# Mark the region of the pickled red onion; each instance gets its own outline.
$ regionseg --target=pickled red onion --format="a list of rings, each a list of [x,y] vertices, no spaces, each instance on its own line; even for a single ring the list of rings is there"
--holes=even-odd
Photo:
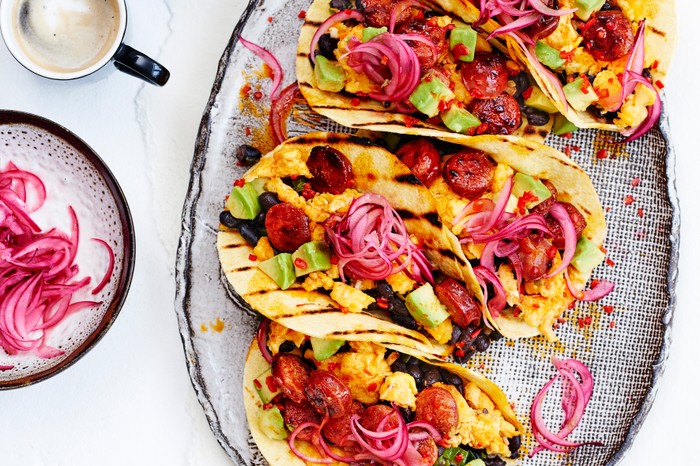
[[[601,299],[611,293],[615,287],[615,283],[605,280],[601,280],[597,281],[595,286],[588,290],[584,291],[578,290],[571,281],[566,270],[564,274],[569,292],[578,300],[586,302],[596,301]]]
[[[266,317],[263,317],[260,322],[256,335],[256,340],[260,351],[263,357],[268,363],[272,363],[273,358],[267,346],[268,333],[270,324],[270,319]]]
[[[473,271],[482,289],[484,296],[484,300],[487,304],[486,308],[494,318],[499,316],[501,311],[506,308],[507,302],[505,290],[497,275],[492,271],[481,265],[474,267]],[[489,300],[487,284],[491,284],[494,290],[494,297]]]
[[[577,243],[577,237],[576,230],[570,215],[564,207],[556,201],[549,209],[550,214],[560,225],[565,243],[564,251],[560,265],[553,271],[548,274],[547,277],[552,277],[567,269],[571,262],[575,254]]]
[[[315,54],[317,45],[321,37],[333,26],[337,23],[350,19],[354,19],[360,21],[364,21],[364,15],[358,11],[346,9],[338,12],[330,16],[319,26],[311,40],[309,54],[311,60],[315,65]]]
[[[258,45],[245,39],[241,36],[239,36],[239,42],[260,58],[271,68],[273,75],[272,77],[273,81],[272,87],[270,95],[272,100],[277,97],[278,90],[283,79],[283,73],[282,68],[279,62],[269,51]]]
[[[279,145],[287,139],[287,129],[286,124],[295,100],[300,94],[297,81],[291,84],[282,90],[278,97],[272,99],[269,121],[275,145]]]
[[[559,17],[574,13],[578,8],[562,9],[558,10],[549,7],[540,0],[481,0],[480,5],[480,16],[474,24],[478,26],[484,24],[490,19],[494,18],[504,25],[496,29],[486,38],[489,40],[500,35],[518,31],[536,22],[540,17],[544,16]]]

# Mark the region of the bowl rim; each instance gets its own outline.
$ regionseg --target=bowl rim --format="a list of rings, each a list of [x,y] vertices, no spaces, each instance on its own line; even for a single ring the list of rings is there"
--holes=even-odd
[[[47,379],[62,372],[84,356],[98,343],[110,328],[120,311],[127,297],[132,281],[135,264],[135,245],[136,239],[132,216],[127,200],[121,188],[114,175],[99,155],[83,140],[74,133],[58,123],[41,116],[20,111],[0,109],[0,126],[15,125],[22,125],[33,126],[62,140],[69,145],[90,164],[95,168],[104,181],[109,193],[114,199],[118,212],[124,238],[123,248],[124,254],[124,265],[118,278],[119,282],[113,299],[95,330],[74,350],[58,364],[35,373],[12,380],[0,381],[0,390],[5,390],[19,388],[31,385]]]

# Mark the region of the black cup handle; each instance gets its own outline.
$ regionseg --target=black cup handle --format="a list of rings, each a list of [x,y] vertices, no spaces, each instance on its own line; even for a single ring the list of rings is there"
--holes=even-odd
[[[170,77],[170,73],[164,66],[142,53],[125,44],[121,44],[113,58],[114,64],[116,68],[123,72],[141,79],[152,84],[159,86],[164,86]]]

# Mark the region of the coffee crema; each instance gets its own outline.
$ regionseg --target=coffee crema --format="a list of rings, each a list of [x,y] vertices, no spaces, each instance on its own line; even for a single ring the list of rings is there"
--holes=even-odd
[[[117,39],[120,22],[118,2],[114,0],[21,0],[16,3],[13,22],[16,39],[24,54],[37,65],[48,70],[61,73],[81,71],[91,67],[104,58]]]

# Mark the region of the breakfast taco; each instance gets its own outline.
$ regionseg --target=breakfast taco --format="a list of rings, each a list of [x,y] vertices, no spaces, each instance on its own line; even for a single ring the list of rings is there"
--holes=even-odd
[[[526,65],[537,82],[535,92],[544,94],[567,119],[576,126],[622,132],[630,141],[643,134],[659,119],[661,104],[658,90],[663,88],[663,82],[669,66],[675,41],[675,9],[673,1],[651,0],[521,0],[514,2],[503,2],[499,0],[482,0],[476,2],[482,11],[478,25],[490,18],[500,23],[500,27],[493,27],[493,21],[483,25],[491,33],[490,37],[501,36],[506,39],[513,56]]]
[[[504,393],[484,376],[454,364],[433,363],[368,342],[349,342],[315,339],[272,322],[250,347],[244,370],[244,400],[246,415],[253,439],[266,460],[273,466],[284,465],[366,463],[409,465],[504,465],[503,458],[518,457],[522,429]]]
[[[543,334],[550,339],[556,339],[552,329],[563,312],[577,299],[590,301],[599,299],[612,290],[612,282],[598,281],[593,289],[583,292],[592,270],[606,258],[602,248],[606,228],[602,206],[590,179],[581,168],[563,154],[547,146],[511,136],[486,136],[468,137],[457,135],[438,140],[422,137],[401,141],[394,153],[420,176],[427,159],[433,160],[433,177],[423,179],[436,201],[441,219],[460,240],[483,292],[479,298],[485,305],[486,317],[500,333],[509,338],[526,337]]]
[[[499,335],[486,326],[481,305],[476,298],[481,290],[455,236],[440,222],[437,207],[428,190],[414,174],[391,153],[367,140],[346,134],[312,133],[288,140],[258,161],[234,186],[221,215],[217,246],[223,271],[237,294],[253,309],[291,329],[322,338],[369,341],[397,348],[413,348],[431,357],[444,359],[450,355],[463,363],[476,352],[485,351]]]
[[[463,134],[516,134],[543,141],[553,124],[550,114],[537,106],[526,105],[522,93],[532,85],[524,67],[509,58],[505,46],[497,41],[490,42],[469,24],[456,18],[468,16],[462,9],[468,8],[476,19],[479,11],[472,6],[445,0],[353,0],[315,0],[306,13],[297,48],[297,77],[300,90],[313,110],[343,125],[363,129],[416,135],[427,128]]]

